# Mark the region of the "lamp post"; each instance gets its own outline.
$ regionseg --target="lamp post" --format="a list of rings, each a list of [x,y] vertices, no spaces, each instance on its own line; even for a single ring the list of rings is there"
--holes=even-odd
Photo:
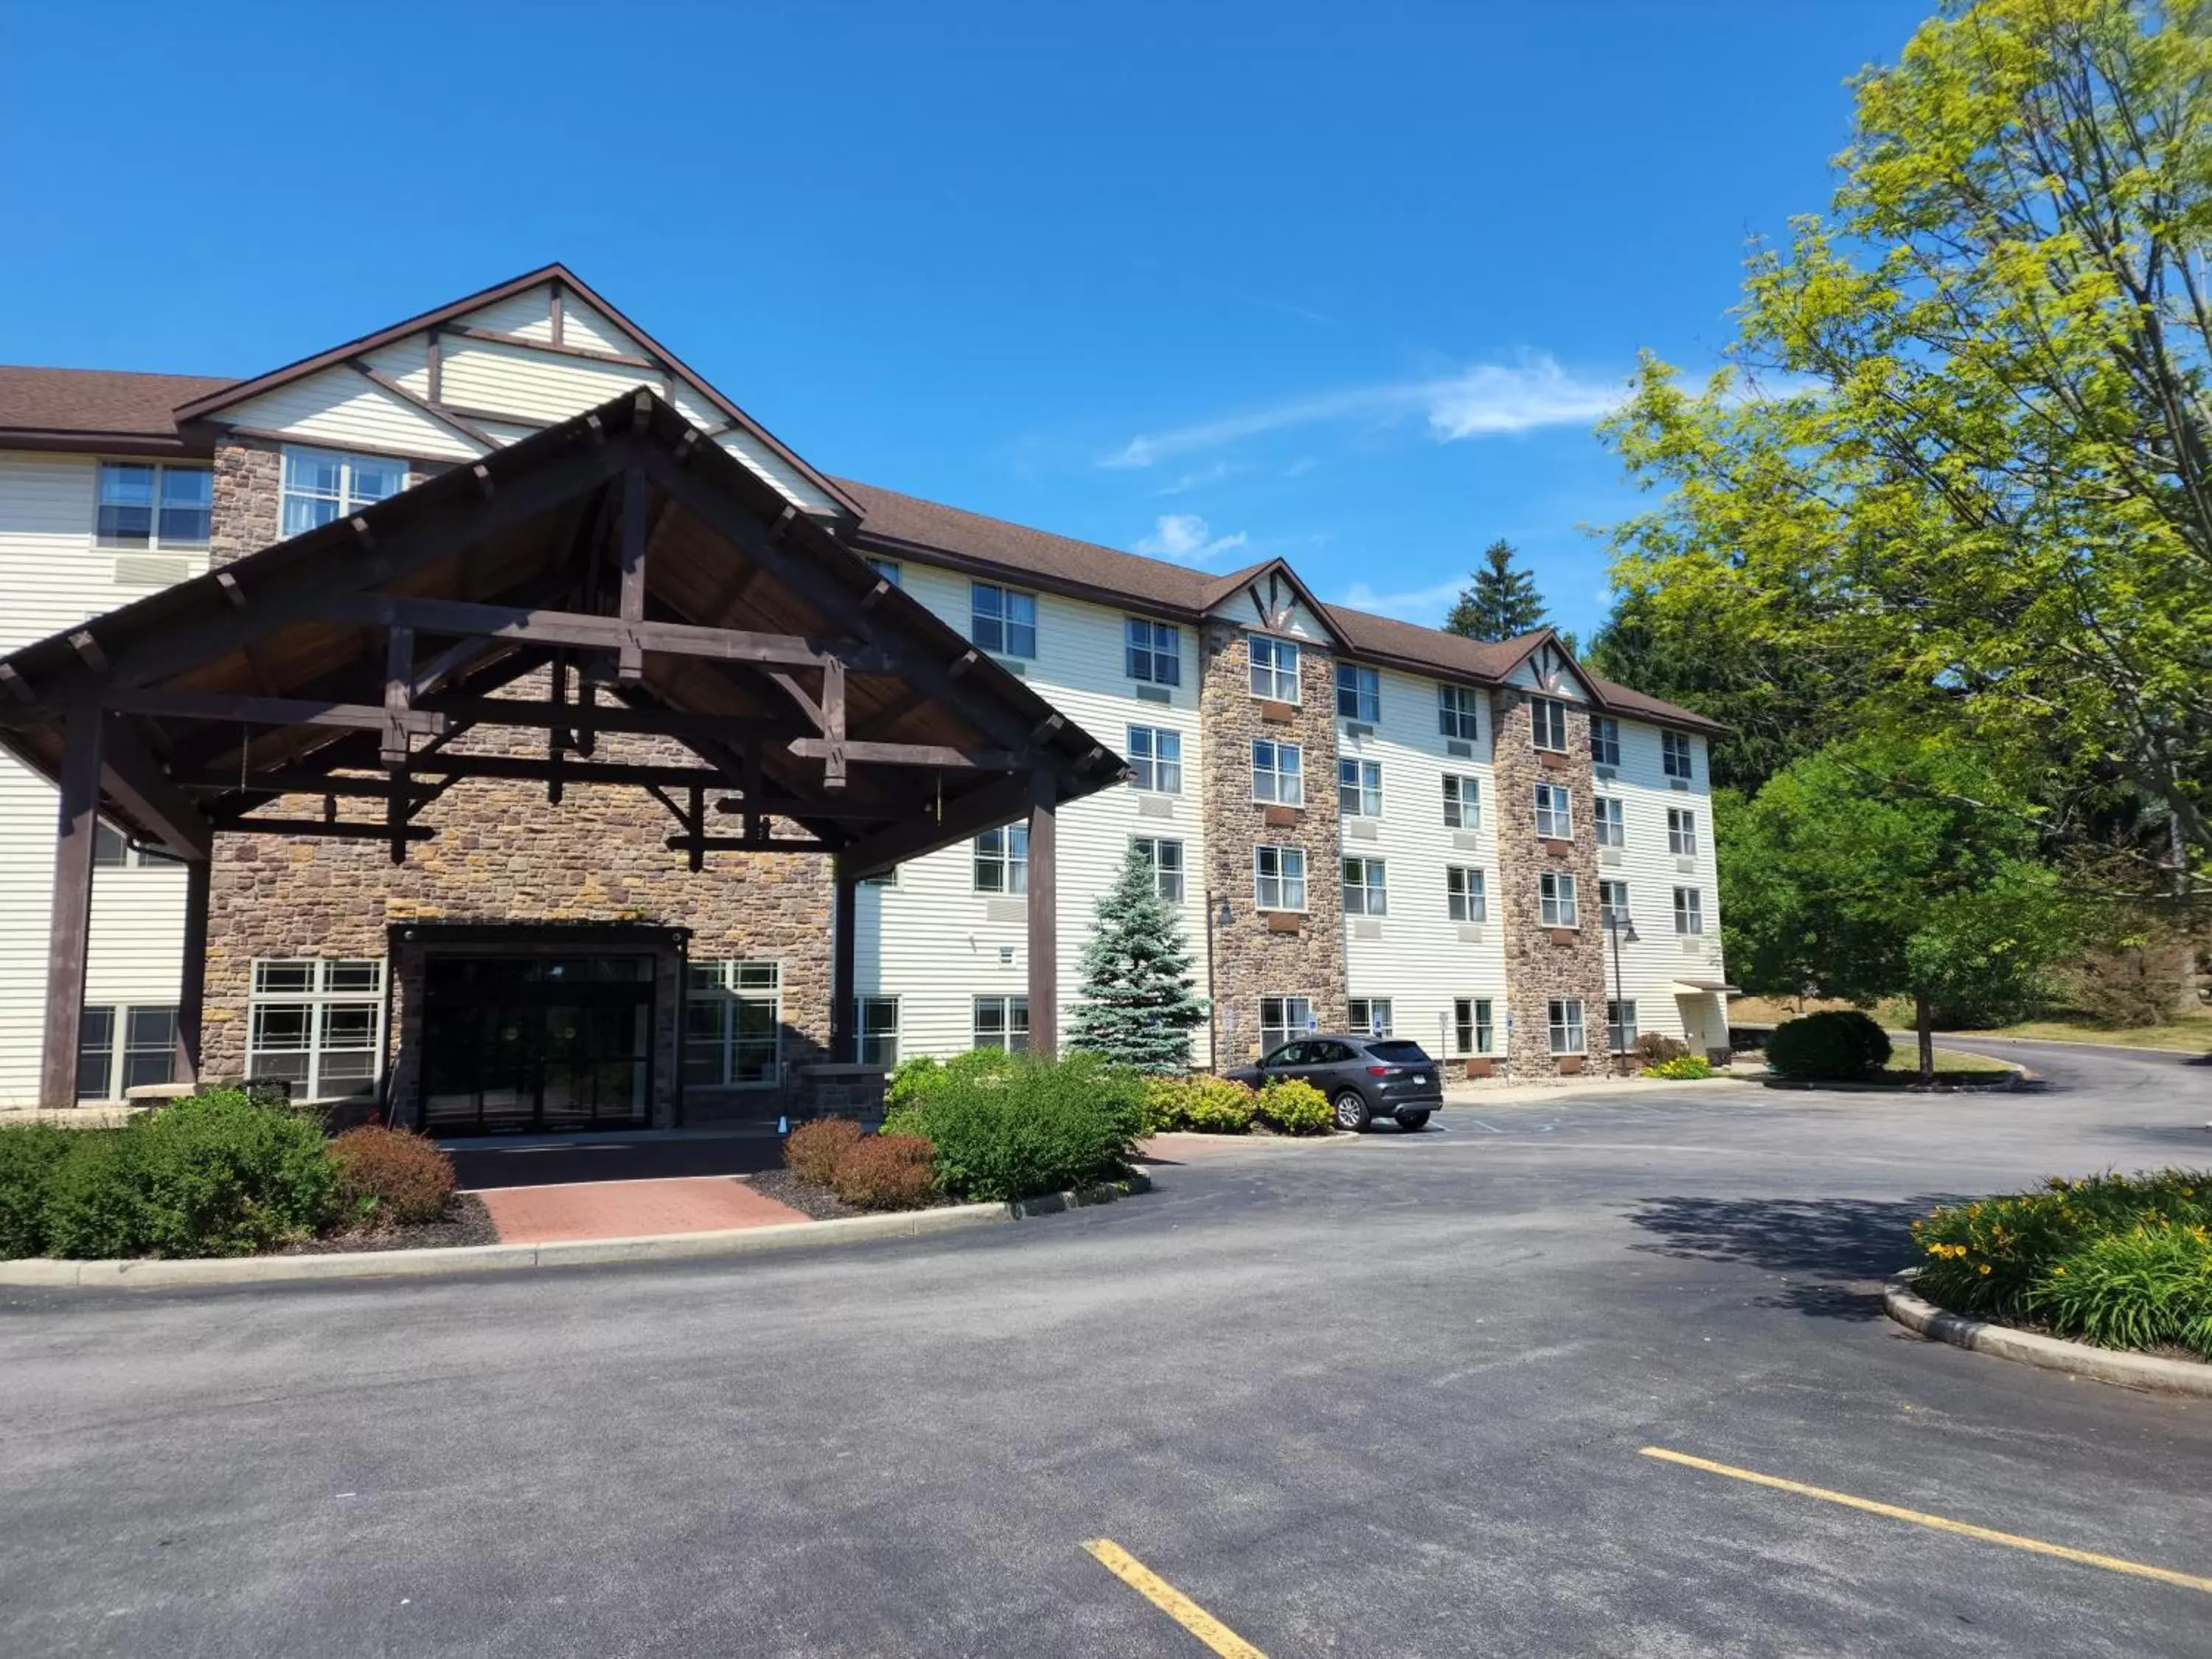
[[[1629,943],[1638,942],[1638,936],[1624,907],[1604,905],[1601,901],[1602,919],[1611,941],[1613,961],[1616,1016],[1625,1016],[1626,1003],[1620,952],[1624,935]],[[1624,1048],[1616,1066],[1625,1072],[1629,1068],[1629,1060],[1626,1042],[1625,1017],[1607,1022],[1609,1028],[1616,1024],[1623,1026]]]

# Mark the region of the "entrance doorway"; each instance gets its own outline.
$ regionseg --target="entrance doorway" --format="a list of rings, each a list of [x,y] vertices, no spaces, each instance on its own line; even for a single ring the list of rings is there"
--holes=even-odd
[[[521,1133],[637,1127],[648,1123],[653,1089],[653,960],[647,955],[439,955],[424,960],[421,1121],[431,1134]]]

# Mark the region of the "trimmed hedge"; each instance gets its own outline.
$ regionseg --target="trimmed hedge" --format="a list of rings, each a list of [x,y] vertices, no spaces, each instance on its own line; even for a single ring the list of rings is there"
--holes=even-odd
[[[878,1134],[846,1140],[837,1151],[830,1182],[840,1198],[860,1209],[877,1211],[908,1209],[925,1206],[936,1191],[931,1142],[918,1135]]]
[[[337,1166],[338,1199],[350,1216],[372,1226],[424,1224],[441,1218],[458,1184],[452,1159],[430,1139],[410,1130],[367,1125],[346,1132],[329,1142],[328,1153]]]
[[[1854,1008],[1806,1014],[1778,1025],[1767,1042],[1766,1062],[1778,1073],[1792,1079],[1845,1081],[1861,1079],[1885,1066],[1893,1047],[1879,1024],[1867,1014]]]
[[[1145,1079],[1144,1116],[1140,1133],[1146,1135],[1171,1131],[1235,1134],[1249,1133],[1259,1113],[1259,1095],[1243,1084],[1209,1076],[1191,1074],[1179,1077],[1153,1076]]]
[[[1146,1117],[1146,1081],[1139,1073],[1079,1051],[1056,1061],[981,1049],[941,1064],[909,1062],[898,1067],[899,1102],[886,1116],[884,1138],[919,1134],[934,1147],[936,1182],[944,1192],[970,1201],[1012,1200],[1126,1176]]]
[[[784,1144],[785,1165],[801,1179],[821,1184],[831,1182],[840,1157],[863,1136],[861,1126],[853,1120],[832,1117],[805,1122],[792,1129]]]
[[[1327,1097],[1314,1085],[1299,1079],[1271,1079],[1258,1093],[1257,1107],[1260,1118],[1280,1133],[1295,1136],[1322,1135],[1332,1132],[1334,1116]]]

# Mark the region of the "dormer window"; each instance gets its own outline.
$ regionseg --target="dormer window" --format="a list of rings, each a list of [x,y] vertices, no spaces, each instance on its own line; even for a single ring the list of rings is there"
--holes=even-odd
[[[1533,744],[1536,749],[1564,753],[1567,747],[1565,705],[1558,699],[1533,696],[1528,701]]]
[[[1300,702],[1300,647],[1295,642],[1255,634],[1247,635],[1250,694],[1255,698],[1294,705]]]

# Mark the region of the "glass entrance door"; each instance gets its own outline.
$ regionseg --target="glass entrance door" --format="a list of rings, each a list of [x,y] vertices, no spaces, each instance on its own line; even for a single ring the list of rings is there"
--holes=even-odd
[[[425,961],[422,1121],[434,1133],[517,1133],[642,1127],[649,1121],[653,991],[652,960],[647,957],[435,956]]]

